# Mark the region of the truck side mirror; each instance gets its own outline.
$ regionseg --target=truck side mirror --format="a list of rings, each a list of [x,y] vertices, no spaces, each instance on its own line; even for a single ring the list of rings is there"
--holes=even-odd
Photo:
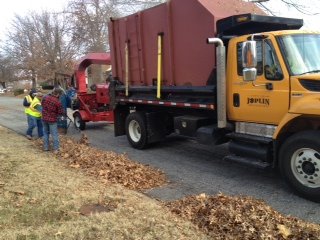
[[[256,70],[257,62],[257,56],[256,41],[247,41],[243,43],[242,50],[242,55],[243,75],[243,80],[246,81],[255,81],[257,76],[257,68]]]

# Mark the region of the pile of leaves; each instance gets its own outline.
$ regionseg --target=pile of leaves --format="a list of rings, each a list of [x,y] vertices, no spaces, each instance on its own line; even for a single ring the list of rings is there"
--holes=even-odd
[[[307,223],[295,218],[282,215],[274,210],[263,201],[254,199],[250,197],[228,196],[221,194],[214,196],[209,196],[201,194],[196,196],[189,196],[183,199],[166,203],[165,204],[172,212],[182,217],[187,219],[195,224],[210,235],[215,239],[304,239],[320,239],[320,225]]]
[[[87,136],[83,134],[80,140],[78,141],[62,136],[60,138],[60,148],[59,157],[66,161],[71,168],[79,168],[90,174],[99,178],[105,183],[111,183],[120,184],[129,189],[136,190],[144,190],[164,185],[167,181],[164,173],[159,170],[150,167],[133,161],[128,158],[126,154],[120,154],[110,151],[103,151],[89,146],[89,142]]]
[[[220,194],[213,196],[208,196],[204,194],[185,197],[179,200],[163,203],[173,213],[190,221],[203,231],[214,239],[311,239],[320,239],[320,225],[305,222],[296,218],[282,215],[273,209],[264,202],[250,197],[236,196],[227,196]],[[60,152],[58,157],[67,163],[70,167],[84,170],[86,172],[101,179],[104,183],[111,183],[120,184],[132,190],[143,190],[164,185],[167,181],[163,172],[130,160],[125,154],[120,154],[110,151],[103,151],[89,146],[88,138],[83,134],[79,142],[61,135],[60,140]]]

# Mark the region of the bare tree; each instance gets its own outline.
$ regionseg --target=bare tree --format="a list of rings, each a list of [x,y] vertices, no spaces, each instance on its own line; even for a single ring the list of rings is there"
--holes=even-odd
[[[0,85],[1,83],[4,88],[6,84],[5,83],[13,80],[14,61],[13,59],[9,57],[5,57],[1,55],[0,56]]]
[[[122,16],[165,2],[165,0],[70,0],[66,11],[73,26],[72,33],[73,31],[73,38],[81,43],[83,52],[103,52],[108,50],[108,23],[111,17],[117,17]]]
[[[16,80],[21,79],[32,79],[34,87],[38,78],[40,81],[52,79],[54,78],[54,73],[58,71],[69,72],[72,70],[73,64],[71,63],[74,58],[77,51],[77,46],[69,41],[70,37],[68,36],[67,23],[63,17],[58,17],[58,15],[53,15],[47,12],[43,12],[39,14],[33,12],[24,17],[16,15],[12,23],[11,29],[7,34],[7,39],[2,48],[6,56],[10,56],[16,60]]]
[[[314,4],[309,0],[307,5],[306,1],[298,0],[279,0],[281,1],[277,1],[278,3],[280,2],[284,6],[290,9],[296,10],[301,13],[305,15],[317,15],[319,14],[318,10],[311,7]],[[272,3],[273,4],[277,2],[275,0],[251,0],[251,2],[254,2],[260,7],[267,13],[271,15],[277,15],[276,10],[272,7]]]
[[[112,2],[104,0],[73,0],[69,2],[67,9],[66,8],[65,12],[69,19],[71,24],[72,40],[81,46],[81,50],[78,55],[81,56],[89,52],[105,52],[109,49],[108,38],[108,22],[110,17],[118,15],[117,11]],[[101,65],[94,65],[89,67],[89,72],[92,74],[89,74],[88,84],[96,83],[101,82],[104,77],[103,73],[103,69]]]
[[[42,77],[47,73],[51,77],[57,72],[63,73],[64,72],[70,72],[72,69],[73,61],[79,50],[79,46],[75,42],[70,40],[69,23],[65,18],[58,15],[53,15],[47,12],[43,12],[42,14],[38,15],[33,15],[32,17],[34,25],[32,29],[41,43],[43,56],[42,55],[42,59],[46,62],[42,65],[43,69],[41,72]]]
[[[118,16],[118,12],[114,5],[110,2],[105,0],[74,0],[69,2],[68,8],[66,12],[69,16],[70,21],[72,25],[73,39],[79,43],[82,47],[82,52],[105,52],[108,47],[108,22],[111,16]]]
[[[31,31],[32,24],[31,19],[21,17],[16,15],[12,25],[11,31],[7,33],[8,39],[4,47],[4,51],[7,56],[10,56],[16,59],[16,69],[18,73],[17,76],[18,77],[26,78],[35,80],[36,74],[36,68],[39,64],[38,60],[40,59],[41,51],[37,46],[41,43],[37,39],[34,32]]]
[[[119,11],[121,16],[128,15],[126,14],[131,14],[137,11],[155,6],[160,4],[166,2],[166,0],[111,0],[113,6],[116,6]]]

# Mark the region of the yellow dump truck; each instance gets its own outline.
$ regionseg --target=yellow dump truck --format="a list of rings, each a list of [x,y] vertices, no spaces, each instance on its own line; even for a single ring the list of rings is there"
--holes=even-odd
[[[115,136],[126,135],[133,148],[142,149],[153,143],[163,140],[167,135],[173,133],[193,138],[199,142],[213,146],[228,142],[230,153],[225,159],[262,168],[271,167],[280,168],[282,176],[298,194],[315,201],[320,201],[320,33],[300,30],[304,20],[252,14],[252,3],[246,3],[240,8],[230,0],[221,5],[218,1],[196,0],[171,0],[164,4],[118,19],[111,19],[109,27],[112,68],[114,80],[111,84],[111,102],[115,118]]]

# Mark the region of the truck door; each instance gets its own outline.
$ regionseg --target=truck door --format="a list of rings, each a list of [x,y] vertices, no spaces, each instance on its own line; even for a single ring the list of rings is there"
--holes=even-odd
[[[283,71],[285,64],[280,56],[280,52],[276,50],[275,46],[270,39],[265,39],[263,40],[257,41],[257,57],[258,61],[257,70],[257,79],[253,82],[243,82],[242,71],[242,42],[238,42],[234,46],[233,52],[237,57],[234,62],[232,70],[228,72],[227,78],[228,80],[228,116],[230,120],[248,122],[271,124],[277,125],[288,110],[289,106],[289,80],[287,72]]]

